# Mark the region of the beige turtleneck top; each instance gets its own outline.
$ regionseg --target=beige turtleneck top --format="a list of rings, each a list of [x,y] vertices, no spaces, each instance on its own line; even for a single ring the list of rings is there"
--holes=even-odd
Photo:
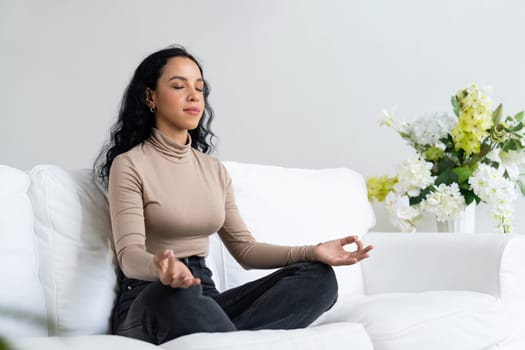
[[[273,268],[300,261],[314,261],[314,246],[280,246],[257,242],[250,233],[240,216],[235,201],[231,178],[220,161],[191,147],[190,135],[186,145],[179,144],[154,127],[151,135],[147,140],[115,158],[110,169],[108,193],[114,243],[119,265],[127,277],[152,281],[158,279],[153,259],[153,255],[167,248],[172,249],[178,258],[193,256],[208,256],[209,235],[216,232],[235,259],[245,268]]]

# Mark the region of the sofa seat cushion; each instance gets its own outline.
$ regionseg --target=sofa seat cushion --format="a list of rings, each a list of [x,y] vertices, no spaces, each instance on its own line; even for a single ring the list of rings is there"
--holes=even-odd
[[[93,335],[89,336],[78,336],[56,337],[37,337],[12,339],[8,341],[16,350],[71,350],[114,350],[118,349],[133,350],[158,350],[159,348],[149,343],[121,336],[111,335]]]
[[[165,350],[208,350],[217,349],[240,350],[304,350],[335,349],[343,348],[347,349],[372,350],[373,348],[371,341],[362,325],[346,322],[341,322],[303,329],[287,330],[269,330],[241,331],[225,333],[197,333],[181,337],[160,345]]]
[[[364,325],[374,345],[374,350],[401,350],[422,349],[429,350],[458,349],[465,350],[484,349],[498,344],[511,335],[511,320],[502,302],[498,299],[487,294],[463,291],[434,291],[418,293],[397,293],[379,294],[362,297],[356,297],[354,301],[345,305],[323,322],[346,321],[355,322]]]

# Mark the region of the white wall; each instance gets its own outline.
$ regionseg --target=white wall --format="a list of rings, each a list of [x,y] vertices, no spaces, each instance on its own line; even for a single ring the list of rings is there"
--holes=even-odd
[[[52,163],[71,168],[89,167],[114,121],[123,91],[135,67],[146,55],[171,43],[183,44],[200,59],[212,89],[211,102],[216,112],[215,131],[220,137],[217,155],[220,159],[296,167],[351,167],[366,175],[392,174],[395,165],[408,155],[409,149],[392,130],[378,127],[382,108],[397,105],[397,116],[410,120],[423,113],[450,111],[449,98],[458,89],[472,82],[493,87],[494,102],[503,102],[506,111],[513,113],[525,108],[525,3],[518,0],[366,1],[288,1],[278,0],[136,1],[0,0],[0,141],[0,163],[26,169],[40,163]],[[490,220],[478,214],[478,230],[489,230]],[[389,229],[388,223],[380,222],[376,229]],[[520,200],[517,215],[525,208],[524,200]],[[517,227],[525,230],[524,220],[517,220]]]

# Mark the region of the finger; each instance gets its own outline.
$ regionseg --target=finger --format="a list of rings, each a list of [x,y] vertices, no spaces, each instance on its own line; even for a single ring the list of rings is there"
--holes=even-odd
[[[356,254],[361,255],[367,254],[369,252],[374,248],[370,245],[362,249],[355,252]]]
[[[179,275],[175,275],[173,279],[170,284],[172,288],[185,288],[186,279],[185,275],[181,274],[177,274]]]
[[[175,278],[175,272],[176,258],[170,254],[170,255],[168,258],[168,265],[166,271],[169,276],[169,281],[167,282],[172,282]]]
[[[354,252],[355,256],[358,256],[368,254],[373,248],[374,247],[370,245],[366,247],[361,249]]]
[[[339,239],[339,243],[342,245],[345,245],[353,243],[357,240],[358,240],[358,237],[356,236],[349,236]]]
[[[165,258],[167,258],[171,256],[175,257],[174,256],[174,254],[173,250],[169,249],[165,249],[162,253],[161,256]]]
[[[162,274],[165,274],[167,269],[168,262],[166,258],[165,260],[159,262],[154,265],[156,266],[158,271]]]
[[[373,249],[375,248],[371,245],[369,245],[363,249],[363,252],[367,253]]]
[[[187,288],[194,285],[200,284],[200,279],[191,277],[192,276],[188,276],[184,278],[180,285],[181,288]]]
[[[189,281],[189,285],[187,286],[192,286],[200,284],[201,280],[199,278],[195,278],[191,277]]]
[[[350,265],[354,264],[358,261],[356,257],[355,257],[353,253],[348,253],[343,255],[342,255],[334,260],[334,263],[331,265],[337,266],[346,265]]]
[[[363,244],[359,239],[357,240],[356,240],[357,250],[358,252],[362,250],[363,250]]]
[[[369,255],[367,254],[362,254],[358,256],[356,256],[356,258],[359,262],[360,261],[364,259],[369,257]]]
[[[352,265],[358,262],[359,260],[357,258],[353,257],[349,257],[341,261],[340,265]]]
[[[180,284],[180,287],[183,288],[189,288],[187,287],[191,286],[193,278],[188,276],[188,277],[183,278]]]
[[[160,253],[155,255],[154,258],[154,263],[158,265],[159,264],[164,260],[168,258],[171,255],[175,256],[174,255],[173,251],[170,249],[166,249]]]
[[[360,252],[354,256],[359,260],[361,260],[369,257],[369,256],[368,252],[373,249],[373,248],[374,247],[369,245]]]

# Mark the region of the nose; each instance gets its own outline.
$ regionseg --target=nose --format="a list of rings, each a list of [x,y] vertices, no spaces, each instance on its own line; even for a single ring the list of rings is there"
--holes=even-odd
[[[187,98],[188,100],[189,101],[194,102],[198,102],[199,100],[199,94],[200,92],[195,88],[191,88]]]

